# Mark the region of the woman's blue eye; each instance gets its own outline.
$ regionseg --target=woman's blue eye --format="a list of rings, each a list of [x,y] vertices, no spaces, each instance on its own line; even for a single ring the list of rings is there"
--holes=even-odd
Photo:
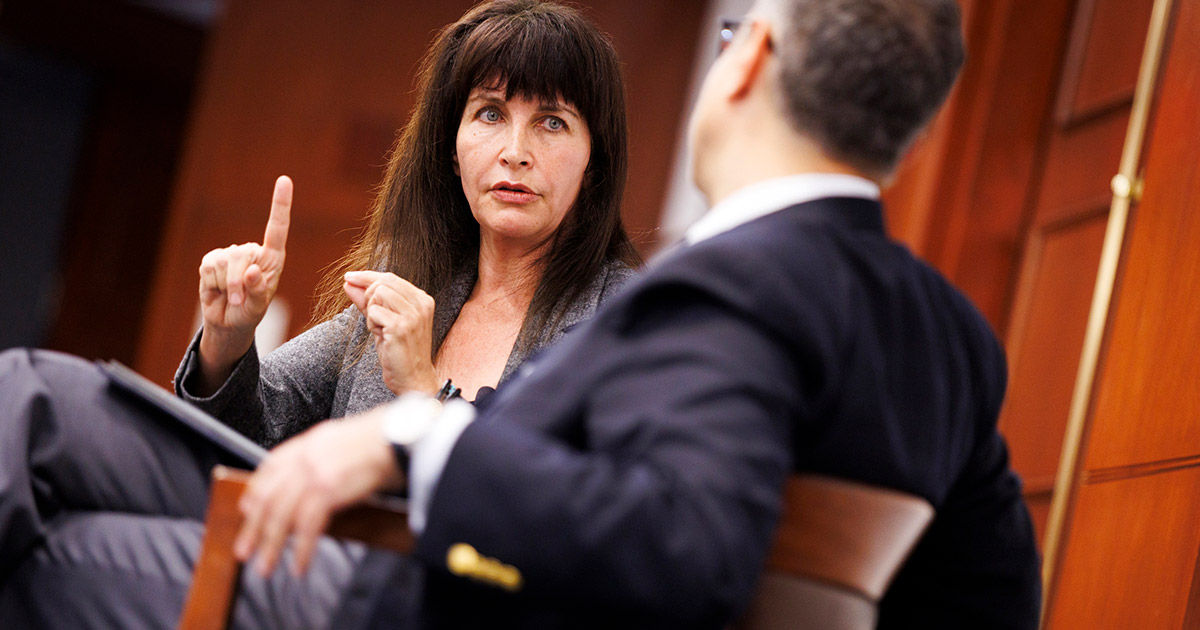
[[[491,108],[487,108],[481,112],[481,118],[487,122],[498,122],[500,119],[500,115],[498,111]]]
[[[556,131],[565,128],[565,122],[559,118],[555,117],[549,117],[546,122],[547,127],[552,130]]]

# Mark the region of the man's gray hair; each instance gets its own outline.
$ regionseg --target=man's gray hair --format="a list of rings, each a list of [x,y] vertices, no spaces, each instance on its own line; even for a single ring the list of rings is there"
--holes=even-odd
[[[892,172],[909,145],[941,105],[954,82],[964,58],[960,12],[955,0],[767,0],[762,8],[775,25],[772,43],[781,61],[780,84],[783,107],[794,128],[819,143],[833,157],[873,175],[884,176]]]

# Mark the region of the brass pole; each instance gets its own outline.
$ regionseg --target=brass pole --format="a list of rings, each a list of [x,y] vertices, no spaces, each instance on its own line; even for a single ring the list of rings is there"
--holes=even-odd
[[[1070,406],[1044,541],[1042,623],[1044,627],[1052,597],[1057,566],[1065,543],[1064,536],[1071,501],[1080,472],[1080,456],[1100,354],[1111,308],[1111,302],[1131,205],[1140,198],[1141,188],[1139,165],[1164,46],[1173,0],[1155,0],[1138,78],[1125,142],[1118,172],[1112,179],[1113,197],[1080,360]]]

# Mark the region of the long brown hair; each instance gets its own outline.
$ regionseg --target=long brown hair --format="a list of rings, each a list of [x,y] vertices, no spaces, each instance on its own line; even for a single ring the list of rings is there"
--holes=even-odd
[[[620,222],[620,207],[627,174],[627,129],[623,82],[615,50],[605,36],[575,8],[537,0],[496,0],[479,4],[440,32],[423,58],[417,77],[418,103],[392,149],[386,174],[374,203],[368,225],[352,250],[332,268],[320,285],[316,316],[320,321],[336,315],[350,303],[342,291],[342,272],[357,269],[384,269],[404,278],[437,299],[456,271],[475,262],[479,248],[479,227],[472,214],[453,164],[457,131],[470,91],[477,86],[506,86],[506,96],[568,102],[581,111],[591,135],[591,155],[576,202],[563,220],[539,266],[544,270],[526,317],[525,328],[550,324],[556,304],[574,299],[607,263],[618,259],[634,266],[640,261]]]

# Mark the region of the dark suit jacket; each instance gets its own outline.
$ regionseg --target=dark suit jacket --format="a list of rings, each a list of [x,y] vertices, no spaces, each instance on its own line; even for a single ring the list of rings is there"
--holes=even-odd
[[[827,199],[793,206],[682,250],[652,268],[483,405],[479,419],[460,436],[437,487],[416,556],[429,567],[422,604],[425,621],[448,626],[481,623],[534,627],[721,627],[746,605],[762,567],[779,511],[781,486],[790,471],[812,471],[892,487],[927,498],[937,509],[935,521],[882,603],[880,627],[1036,628],[1039,593],[1036,555],[1030,522],[996,424],[1007,374],[1002,349],[976,309],[938,274],[884,235],[879,203],[855,199]],[[457,543],[467,543],[496,566],[514,567],[524,580],[517,595],[448,574],[447,553]]]

